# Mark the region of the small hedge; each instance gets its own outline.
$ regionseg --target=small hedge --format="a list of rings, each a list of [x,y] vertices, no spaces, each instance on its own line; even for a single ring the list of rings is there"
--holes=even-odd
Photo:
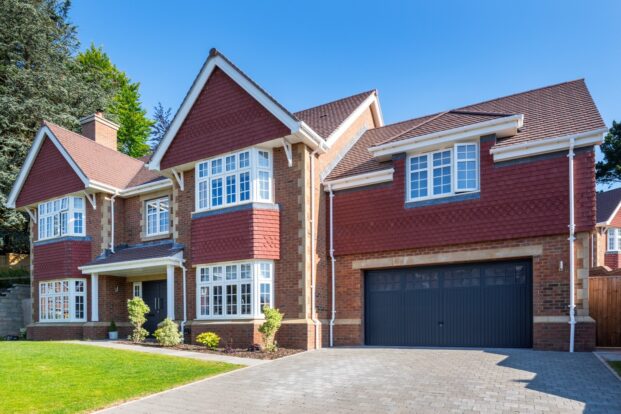
[[[212,350],[217,350],[221,339],[216,333],[212,332],[205,332],[200,334],[196,338],[196,342],[201,344]]]
[[[182,340],[182,336],[176,323],[167,317],[161,324],[159,328],[154,332],[154,335],[159,344],[166,347],[178,345]]]

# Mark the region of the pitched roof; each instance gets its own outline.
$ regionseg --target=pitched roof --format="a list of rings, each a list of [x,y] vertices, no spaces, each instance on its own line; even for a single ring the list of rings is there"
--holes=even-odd
[[[182,244],[176,243],[170,240],[156,242],[144,243],[133,245],[128,245],[117,247],[114,253],[107,252],[107,254],[98,257],[94,260],[82,266],[88,266],[108,264],[147,259],[171,257],[185,248]]]
[[[337,100],[314,107],[302,110],[294,113],[295,117],[309,125],[315,132],[319,134],[322,138],[327,139],[367,98],[377,91],[371,90],[365,92]]]
[[[596,193],[596,206],[597,211],[596,214],[596,219],[597,223],[600,223],[608,221],[617,208],[621,202],[621,188],[617,188],[609,191]]]
[[[326,179],[334,179],[389,168],[392,163],[375,161],[367,149],[373,146],[447,130],[493,119],[518,114],[524,114],[524,124],[516,135],[498,140],[495,147],[499,147],[529,141],[545,139],[591,131],[606,127],[593,101],[584,81],[580,79],[528,91],[443,112],[425,116],[367,131],[344,157]]]
[[[109,148],[79,134],[45,120],[43,125],[47,126],[87,178],[120,189],[136,186],[165,178],[156,172],[147,169],[144,162]]]

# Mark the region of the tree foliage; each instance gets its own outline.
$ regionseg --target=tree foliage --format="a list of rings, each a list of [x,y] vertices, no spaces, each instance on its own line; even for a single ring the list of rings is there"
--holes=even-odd
[[[603,184],[612,184],[617,182],[621,182],[621,124],[613,120],[613,124],[606,136],[603,143],[600,147],[605,159],[596,163],[596,177],[597,181]]]
[[[0,195],[0,231],[6,234],[25,232],[26,220],[23,214],[5,207],[6,199],[43,118],[72,129],[79,128],[79,118],[106,104],[106,94],[99,84],[84,76],[73,57],[78,47],[76,28],[66,19],[71,2],[54,0],[0,0]]]
[[[157,102],[159,103],[154,107],[154,111],[153,118],[154,124],[152,128],[150,143],[153,152],[157,147],[166,133],[172,121],[172,112],[170,107],[165,109],[161,102]]]

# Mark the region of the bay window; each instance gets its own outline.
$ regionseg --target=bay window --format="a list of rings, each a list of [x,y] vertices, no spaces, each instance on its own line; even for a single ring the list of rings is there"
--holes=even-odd
[[[199,162],[196,166],[196,211],[202,211],[237,205],[249,202],[272,202],[272,183],[273,171],[271,150],[252,148]]]
[[[617,252],[621,251],[621,228],[610,228],[607,230],[608,246],[607,250],[611,252]]]
[[[81,197],[64,197],[38,204],[38,240],[43,240],[66,236],[82,236],[85,234],[84,229],[85,218],[84,199]]]
[[[198,294],[197,301],[198,319],[238,319],[262,317],[262,310],[264,305],[273,306],[273,263],[266,261],[232,262],[202,266],[198,266],[196,271],[197,289]]]
[[[169,231],[169,201],[168,197],[164,197],[153,200],[146,201],[146,236],[153,236],[167,234]]]
[[[83,279],[63,279],[61,280],[46,281],[39,283],[39,320],[42,322],[81,322],[86,321],[86,281]]]
[[[410,155],[407,159],[407,200],[412,201],[453,195],[468,192],[477,191],[479,187],[478,179],[479,175],[479,147],[477,143],[461,143],[449,148],[426,153]]]

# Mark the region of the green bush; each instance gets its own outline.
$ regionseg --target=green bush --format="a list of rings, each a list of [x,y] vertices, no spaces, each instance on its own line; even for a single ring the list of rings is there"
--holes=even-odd
[[[148,331],[142,327],[146,320],[145,315],[150,312],[150,309],[140,297],[135,297],[132,299],[128,300],[128,310],[130,323],[133,327],[133,331],[127,338],[135,343],[141,343],[148,335]]]
[[[221,339],[216,333],[212,332],[206,332],[199,334],[196,338],[196,342],[200,343],[210,349],[215,350],[217,349]]]
[[[265,351],[272,352],[276,350],[277,346],[274,340],[276,334],[282,324],[283,314],[278,309],[272,308],[267,305],[263,307],[263,312],[265,316],[265,321],[258,329],[262,336],[263,342],[263,348]]]
[[[160,326],[154,333],[154,335],[159,344],[163,346],[173,346],[179,344],[182,340],[182,336],[176,323],[167,317],[160,325]]]
[[[108,331],[111,332],[118,332],[117,327],[114,320],[112,320],[109,327]]]

